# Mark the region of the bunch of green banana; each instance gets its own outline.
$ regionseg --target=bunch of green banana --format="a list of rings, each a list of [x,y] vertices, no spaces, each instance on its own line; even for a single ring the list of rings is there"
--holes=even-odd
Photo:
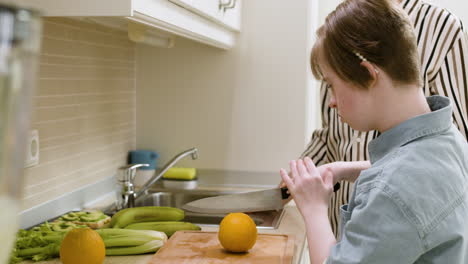
[[[124,209],[118,212],[112,217],[111,221],[110,226],[114,228],[124,228],[129,225],[135,223],[147,222],[162,221],[179,221],[184,219],[185,215],[184,211],[180,209],[171,207],[148,206],[146,207],[140,207],[130,208]]]
[[[151,230],[163,232],[169,237],[177,231],[182,230],[201,230],[200,226],[187,222],[180,222],[184,219],[185,215],[184,211],[180,209],[171,207],[148,206],[144,207],[127,208],[116,213],[111,220],[110,226],[114,228],[121,228],[135,230]]]

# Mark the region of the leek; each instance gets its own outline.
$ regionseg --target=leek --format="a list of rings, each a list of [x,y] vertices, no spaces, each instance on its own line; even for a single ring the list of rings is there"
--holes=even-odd
[[[165,233],[157,231],[149,230],[140,230],[118,229],[99,229],[96,230],[103,239],[104,243],[106,247],[106,255],[128,255],[142,254],[151,252],[155,252],[160,247],[167,241],[167,237]],[[162,243],[157,248],[156,245],[147,246],[143,246],[152,241],[159,241]],[[130,251],[130,254],[125,253]],[[112,253],[108,254],[108,251]]]
[[[125,255],[131,255],[142,254],[146,253],[155,252],[161,247],[164,245],[164,241],[160,240],[152,240],[148,242],[139,246],[129,247],[124,247],[106,248],[106,256]]]

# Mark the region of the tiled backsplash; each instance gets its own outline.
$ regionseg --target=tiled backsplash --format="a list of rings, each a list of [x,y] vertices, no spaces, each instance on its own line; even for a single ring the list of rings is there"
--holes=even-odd
[[[113,29],[86,22],[62,18],[45,18],[38,81],[33,111],[32,129],[38,129],[40,137],[40,164],[25,170],[25,187],[23,203],[23,209],[27,209],[104,178],[115,174],[118,167],[125,164],[127,151],[135,147],[135,102],[136,98],[135,75],[135,46],[128,38],[126,32]]]

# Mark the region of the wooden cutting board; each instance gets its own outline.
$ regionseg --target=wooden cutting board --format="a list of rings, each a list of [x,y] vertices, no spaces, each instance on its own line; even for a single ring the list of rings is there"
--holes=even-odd
[[[218,264],[231,263],[238,263],[247,264],[251,263],[260,264],[291,264],[294,251],[294,239],[292,235],[276,234],[258,234],[257,241],[253,248],[246,253],[231,253],[224,250],[218,240],[218,232],[190,231],[177,231],[167,242],[152,258],[148,264],[205,264],[214,263]]]

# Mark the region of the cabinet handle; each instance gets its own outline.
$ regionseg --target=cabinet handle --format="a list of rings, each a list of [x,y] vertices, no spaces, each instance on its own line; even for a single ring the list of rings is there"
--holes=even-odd
[[[223,10],[221,11],[226,12],[226,10],[235,8],[237,0],[228,0],[227,4],[226,2],[225,4],[223,0],[219,0],[219,10]]]
[[[219,4],[218,8],[219,10],[223,10],[224,13],[225,9],[226,6],[230,6],[231,5],[233,0],[228,0],[227,2],[223,0],[219,0]]]
[[[236,6],[236,4],[237,0],[232,0],[232,2],[230,1],[229,5],[225,6],[223,11],[225,12],[226,10],[235,8]]]

